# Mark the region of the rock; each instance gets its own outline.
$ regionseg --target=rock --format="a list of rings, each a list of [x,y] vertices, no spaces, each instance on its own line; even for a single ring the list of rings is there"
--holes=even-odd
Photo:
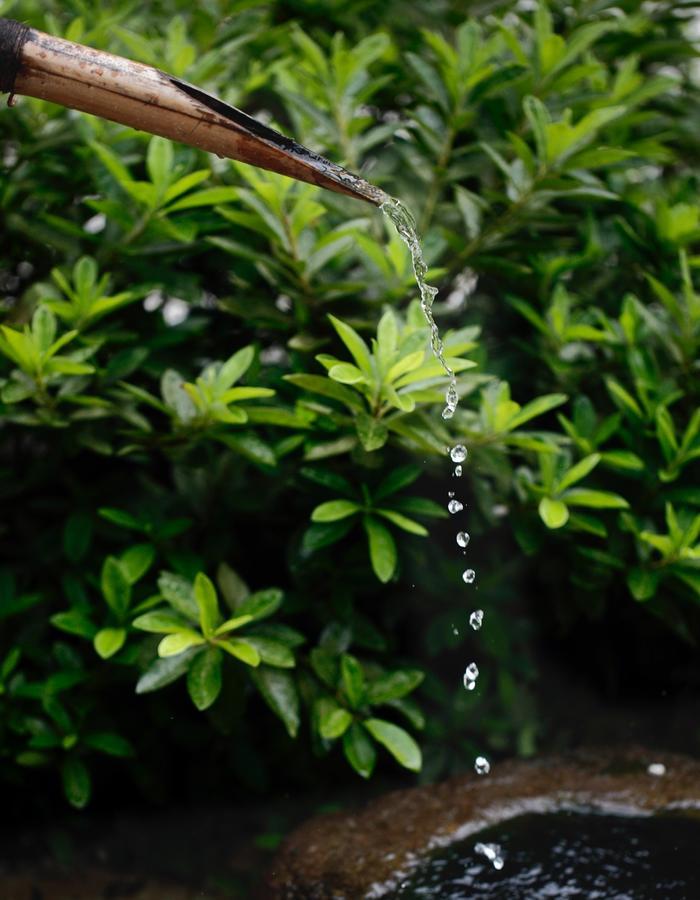
[[[374,801],[360,811],[319,816],[300,826],[288,837],[279,850],[260,896],[266,900],[354,900],[382,896],[384,884],[388,887],[412,869],[433,849],[467,837],[472,833],[527,812],[553,811],[565,804],[578,804],[610,811],[661,811],[675,808],[700,809],[700,763],[685,756],[634,749],[580,751],[573,755],[495,764],[489,778],[468,774],[439,784],[392,792]]]

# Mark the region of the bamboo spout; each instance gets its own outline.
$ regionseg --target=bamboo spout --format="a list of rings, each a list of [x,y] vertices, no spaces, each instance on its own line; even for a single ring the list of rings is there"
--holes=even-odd
[[[378,205],[387,198],[381,190],[219,99],[155,68],[37,31],[12,20],[0,18],[0,92],[39,98],[187,144]]]

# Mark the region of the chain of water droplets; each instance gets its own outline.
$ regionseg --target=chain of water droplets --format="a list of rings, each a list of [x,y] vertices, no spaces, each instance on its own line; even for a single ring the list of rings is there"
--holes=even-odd
[[[443,419],[450,419],[454,415],[459,399],[455,373],[446,360],[444,345],[432,312],[433,303],[438,290],[425,281],[428,268],[424,259],[417,233],[415,220],[409,211],[397,199],[388,196],[380,206],[381,211],[391,220],[410,253],[414,273],[420,294],[420,305],[430,330],[430,340],[432,351],[450,380],[445,397],[445,407],[442,413]]]

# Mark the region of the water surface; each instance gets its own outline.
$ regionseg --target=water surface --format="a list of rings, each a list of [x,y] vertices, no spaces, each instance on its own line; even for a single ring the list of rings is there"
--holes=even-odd
[[[700,821],[688,818],[664,817],[634,817],[574,812],[548,814],[528,814],[471,836],[467,841],[438,852],[401,887],[389,896],[403,900],[477,900],[484,897],[502,900],[543,900],[547,898],[580,898],[584,900],[700,900]],[[498,844],[505,866],[498,872],[489,860],[474,851],[477,842]]]

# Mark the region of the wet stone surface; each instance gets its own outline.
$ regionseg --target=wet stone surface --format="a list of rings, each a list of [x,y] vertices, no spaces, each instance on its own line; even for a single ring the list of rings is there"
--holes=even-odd
[[[685,811],[689,816],[700,809],[700,763],[687,757],[635,748],[611,751],[583,751],[569,757],[547,757],[529,762],[517,761],[495,765],[488,779],[472,773],[440,784],[390,793],[355,813],[334,814],[313,819],[296,830],[284,842],[269,873],[263,895],[270,900],[353,900],[389,896],[432,851],[522,815],[555,811],[574,806],[611,813]],[[649,774],[649,765],[665,766],[664,776]]]

